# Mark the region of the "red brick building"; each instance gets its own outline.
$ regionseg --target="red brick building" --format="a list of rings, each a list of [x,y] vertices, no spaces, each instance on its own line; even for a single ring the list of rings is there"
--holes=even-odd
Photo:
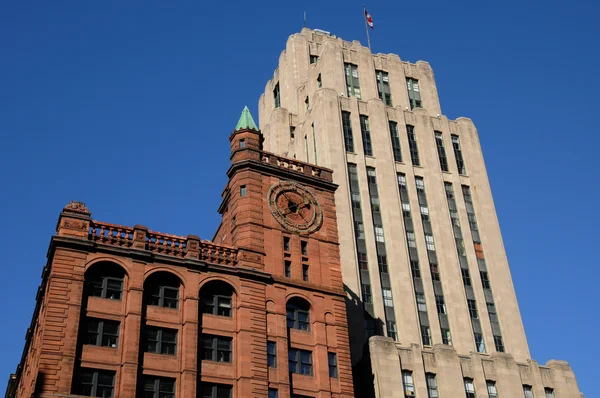
[[[353,390],[344,293],[340,266],[332,171],[262,151],[262,136],[246,108],[231,137],[231,165],[219,212],[223,219],[211,243],[192,235],[182,237],[151,231],[140,225],[129,227],[95,221],[83,203],[70,202],[60,214],[55,234],[51,240],[48,257],[21,363],[9,383],[6,397],[65,397],[69,396],[246,398],[251,397],[353,397]]]

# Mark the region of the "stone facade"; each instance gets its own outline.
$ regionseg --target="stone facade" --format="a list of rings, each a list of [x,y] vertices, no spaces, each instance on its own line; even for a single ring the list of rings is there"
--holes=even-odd
[[[259,121],[265,137],[265,148],[275,153],[330,168],[339,187],[335,195],[341,252],[342,278],[346,288],[352,358],[357,396],[402,397],[401,369],[413,369],[417,395],[426,396],[426,372],[436,373],[443,396],[460,396],[464,393],[463,378],[470,377],[461,364],[469,363],[478,396],[486,396],[485,379],[497,380],[499,396],[523,396],[522,384],[535,387],[535,396],[543,396],[543,387],[554,388],[558,397],[580,397],[574,374],[565,362],[551,361],[543,368],[532,361],[514,289],[476,128],[469,118],[450,120],[442,114],[433,71],[427,62],[408,63],[395,54],[373,54],[358,42],[347,42],[326,32],[303,29],[300,33],[290,36],[274,73],[259,101]],[[371,334],[386,335],[396,339],[372,338],[370,345],[365,344]],[[446,167],[443,171],[439,143],[445,150]],[[387,268],[384,273],[380,264],[382,252],[387,259]],[[484,372],[488,363],[497,373]],[[374,382],[375,387],[371,394],[363,395]],[[411,149],[418,153],[418,163],[414,159]],[[400,177],[405,179],[404,191],[400,186]],[[417,186],[417,182],[424,182],[425,190]],[[430,357],[435,365],[424,365]],[[372,320],[378,328],[373,334]],[[410,265],[416,260],[420,269]],[[412,353],[409,361],[402,355]]]
[[[353,391],[345,299],[341,276],[334,195],[331,170],[263,152],[261,131],[243,125],[231,134],[232,162],[220,209],[223,219],[212,242],[190,235],[183,237],[150,231],[144,226],[127,227],[92,220],[90,211],[82,203],[74,202],[65,207],[60,215],[56,234],[52,238],[34,313],[21,363],[9,383],[6,397],[61,397],[92,394],[84,388],[86,372],[95,371],[112,376],[113,397],[147,396],[150,377],[162,378],[158,388],[168,390],[174,381],[174,392],[160,397],[206,397],[206,388],[231,388],[231,397],[268,397],[275,388],[281,398],[293,396],[351,398]],[[104,334],[109,324],[118,324],[118,338],[108,340],[89,333],[90,319],[103,322]],[[293,224],[310,211],[321,216],[319,224],[307,233],[301,222]],[[216,355],[206,349],[206,336],[215,336],[229,343],[229,349],[214,348]],[[294,186],[275,199],[267,200],[271,187],[282,185],[282,180]],[[304,351],[295,372],[288,367],[288,353],[292,349]],[[309,192],[316,206],[285,198]],[[285,227],[272,216],[278,210],[289,222]],[[167,345],[166,332],[175,333],[176,344]],[[290,264],[290,274],[286,276],[283,264]],[[303,310],[306,318],[296,314],[294,308]],[[267,343],[276,343],[268,354]],[[267,366],[274,357],[276,366]]]

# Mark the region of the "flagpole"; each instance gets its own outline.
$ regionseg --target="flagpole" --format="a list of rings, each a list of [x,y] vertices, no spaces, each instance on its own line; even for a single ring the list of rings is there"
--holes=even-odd
[[[365,20],[366,36],[367,34],[368,47],[371,52],[371,46],[369,33],[367,19],[367,14],[366,7],[363,3],[363,16]]]

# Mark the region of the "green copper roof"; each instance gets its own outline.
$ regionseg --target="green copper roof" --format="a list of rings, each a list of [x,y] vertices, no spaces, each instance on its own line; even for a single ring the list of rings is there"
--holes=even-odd
[[[235,128],[236,131],[242,129],[251,129],[258,130],[258,128],[255,123],[253,118],[247,106],[245,106],[243,110],[239,120]]]

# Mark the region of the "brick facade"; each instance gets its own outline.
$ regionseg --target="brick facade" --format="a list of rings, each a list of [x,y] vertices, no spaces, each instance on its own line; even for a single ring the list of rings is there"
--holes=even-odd
[[[339,255],[334,193],[336,188],[330,170],[263,152],[261,131],[242,127],[231,135],[232,155],[228,182],[219,211],[224,217],[211,243],[192,235],[181,237],[151,231],[142,226],[127,227],[94,221],[85,205],[74,201],[62,210],[56,232],[52,238],[37,304],[20,365],[9,381],[7,397],[77,396],[86,382],[80,375],[90,370],[101,372],[90,378],[96,393],[100,388],[102,370],[113,377],[113,397],[143,396],[151,375],[175,381],[175,397],[202,397],[204,389],[211,383],[232,388],[231,397],[268,397],[268,389],[277,389],[279,398],[295,395],[310,397],[353,397],[353,389],[345,303]],[[274,218],[268,197],[272,186],[281,181],[293,181],[313,193],[322,211],[322,224],[311,234],[287,229]],[[169,354],[147,352],[154,330],[162,330],[162,336],[176,332],[176,345]],[[311,352],[310,364],[298,364],[298,374],[288,368],[289,348]],[[202,359],[207,355],[206,336],[219,336],[218,341],[230,342],[230,353],[216,348],[214,360]],[[290,302],[307,307],[309,319],[288,327]],[[267,366],[267,342],[275,342],[277,366]],[[105,340],[109,326],[118,324],[118,338]],[[335,377],[330,377],[329,354],[336,354]],[[100,335],[86,333],[90,329],[105,331]],[[286,276],[284,264],[288,264],[291,275]],[[163,341],[151,347],[169,346]]]

